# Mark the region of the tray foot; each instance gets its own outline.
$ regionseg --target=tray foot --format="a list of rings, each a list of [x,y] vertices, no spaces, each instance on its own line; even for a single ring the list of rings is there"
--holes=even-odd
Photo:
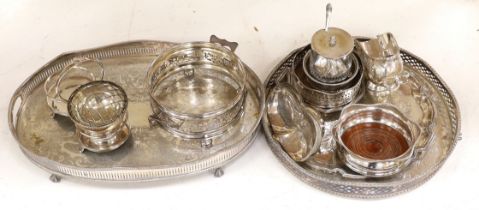
[[[50,181],[54,183],[58,183],[60,182],[62,178],[59,176],[55,174],[52,174],[49,178]]]
[[[214,170],[214,177],[218,178],[224,175],[224,170],[220,167],[215,169]]]

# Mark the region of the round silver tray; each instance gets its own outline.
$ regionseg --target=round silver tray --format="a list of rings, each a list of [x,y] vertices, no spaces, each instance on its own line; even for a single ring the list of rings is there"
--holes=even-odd
[[[304,182],[321,190],[342,196],[360,198],[376,198],[387,197],[411,190],[421,185],[434,175],[451,153],[460,137],[460,114],[456,100],[449,89],[443,81],[431,67],[421,59],[405,50],[401,50],[401,56],[403,60],[405,71],[411,79],[411,84],[400,87],[398,91],[387,98],[367,94],[357,103],[371,103],[384,102],[393,104],[413,120],[419,121],[427,119],[428,112],[434,112],[434,116],[428,125],[422,127],[429,132],[428,136],[423,138],[426,148],[411,165],[399,173],[390,177],[382,178],[366,178],[351,171],[334,159],[336,155],[330,157],[326,164],[318,164],[313,155],[306,163],[297,163],[284,151],[279,143],[272,138],[272,134],[267,116],[263,116],[262,122],[268,144],[275,155],[286,168]],[[310,47],[306,46],[298,49],[289,54],[273,71],[265,81],[266,95],[272,87],[281,82],[288,82],[286,75],[297,65],[297,61]],[[412,106],[415,96],[408,96],[407,94],[413,86],[419,85],[420,89],[427,98],[429,103]],[[327,136],[336,116],[325,115],[326,118],[332,118],[328,123],[326,119],[322,126]],[[424,106],[430,111],[421,112]]]
[[[51,180],[58,181],[62,177],[68,177],[99,181],[146,181],[164,179],[196,174],[215,169],[215,175],[219,176],[223,174],[221,167],[238,156],[250,146],[257,132],[264,108],[264,91],[261,81],[251,69],[247,66],[247,95],[244,114],[235,127],[214,141],[213,147],[203,148],[199,141],[187,141],[177,138],[162,128],[149,128],[148,116],[152,113],[147,89],[146,74],[148,65],[160,54],[176,43],[156,41],[133,41],[98,48],[63,54],[54,59],[42,67],[25,81],[15,92],[10,102],[8,118],[10,129],[25,155],[35,164],[52,173]],[[121,86],[126,91],[128,98],[129,125],[131,126],[131,137],[123,146],[114,151],[102,154],[87,152],[80,153],[80,145],[75,135],[75,128],[70,119],[58,115],[53,118],[46,102],[46,97],[42,87],[48,76],[60,70],[78,57],[85,57],[101,60],[105,69],[105,80],[112,81]]]

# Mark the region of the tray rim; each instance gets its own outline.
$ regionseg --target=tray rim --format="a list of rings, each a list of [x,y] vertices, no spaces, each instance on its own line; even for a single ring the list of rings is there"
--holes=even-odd
[[[412,185],[399,190],[392,190],[391,192],[382,194],[349,194],[336,191],[323,186],[324,183],[335,185],[351,186],[356,187],[394,187],[389,183],[377,183],[365,182],[361,183],[348,181],[337,181],[328,179],[316,174],[310,173],[295,162],[281,149],[279,143],[275,142],[272,138],[268,123],[267,116],[263,114],[262,124],[268,145],[277,158],[281,163],[285,167],[299,179],[309,185],[326,192],[345,197],[367,199],[376,199],[389,197],[407,192],[420,186],[433,177],[446,161],[452,153],[458,141],[461,141],[461,117],[459,105],[452,91],[436,71],[425,61],[421,58],[406,50],[401,48],[401,54],[405,54],[422,63],[439,82],[443,89],[449,96],[450,101],[445,99],[443,90],[439,90],[441,98],[443,99],[449,112],[448,115],[452,122],[451,109],[454,109],[455,115],[456,132],[451,143],[450,147],[445,156],[440,162],[430,169],[430,173],[428,175],[420,177],[414,177],[410,179],[405,183],[400,183],[403,185]],[[265,87],[265,95],[267,95],[269,90],[267,87],[271,85],[271,78],[277,73],[279,68],[280,68],[300,51],[309,45],[307,45],[295,49],[287,55],[275,66],[266,79],[263,84]],[[359,36],[355,36],[354,39],[368,39],[370,38]],[[440,88],[428,78],[428,81],[438,89]],[[451,108],[450,104],[454,104],[454,108]]]
[[[85,54],[91,54],[100,53],[104,51],[117,49],[144,48],[146,53],[142,54],[142,50],[128,52],[124,52],[120,55],[105,56],[105,58],[113,58],[119,56],[157,56],[162,53],[155,53],[156,51],[165,49],[180,43],[155,40],[133,40],[96,47],[62,53],[49,61],[24,80],[11,97],[8,108],[8,122],[10,131],[21,150],[30,161],[44,170],[58,176],[65,177],[70,177],[82,180],[106,182],[140,182],[162,180],[194,175],[219,168],[233,161],[246,151],[253,143],[260,129],[260,124],[264,110],[265,102],[264,87],[261,81],[254,71],[247,65],[243,63],[246,68],[248,77],[253,79],[253,81],[248,81],[248,91],[253,91],[255,96],[257,95],[254,100],[258,100],[259,110],[258,117],[252,129],[246,134],[244,139],[228,147],[221,149],[213,156],[208,157],[199,162],[190,162],[175,166],[168,165],[166,166],[131,167],[85,168],[65,165],[35,154],[26,149],[19,140],[16,132],[16,125],[18,118],[25,107],[24,104],[29,94],[33,90],[26,90],[31,83],[38,83],[34,87],[41,85],[41,81],[35,81],[31,81],[35,78],[39,80],[40,74],[48,74],[45,69],[54,64],[58,60],[67,57],[76,57]],[[160,173],[163,171],[189,166],[201,168],[182,173],[166,176],[150,176],[155,172]],[[205,164],[208,166],[203,167],[197,167],[208,160],[228,153],[232,153],[228,157],[211,164]],[[80,174],[97,173],[92,176],[77,176],[73,174],[65,173],[66,170],[77,170]],[[18,99],[22,100],[15,114],[16,120],[14,120],[14,108]],[[110,174],[110,178],[106,178],[102,173]],[[151,174],[149,175],[137,175],[141,173]]]

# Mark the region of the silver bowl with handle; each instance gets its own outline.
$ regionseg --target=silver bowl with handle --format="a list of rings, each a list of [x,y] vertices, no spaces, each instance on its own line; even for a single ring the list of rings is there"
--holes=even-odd
[[[159,125],[178,136],[187,139],[210,139],[223,133],[235,123],[242,116],[244,103],[246,95],[245,83],[245,69],[240,59],[233,52],[238,45],[212,36],[210,42],[193,42],[176,45],[161,55],[150,65],[147,77],[153,113],[150,117],[150,125],[154,126]]]
[[[46,100],[49,107],[53,114],[56,114],[68,117],[67,103],[70,96],[74,90],[83,84],[94,81],[102,80],[104,75],[104,69],[103,65],[99,60],[82,57],[74,59],[72,62],[59,71],[49,76],[43,85],[46,96]]]

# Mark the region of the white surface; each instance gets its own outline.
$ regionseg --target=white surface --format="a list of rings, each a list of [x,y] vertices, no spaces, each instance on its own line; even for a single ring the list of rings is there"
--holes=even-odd
[[[1,79],[0,128],[1,139],[0,154],[0,209],[17,208],[21,209],[46,208],[88,209],[92,207],[102,207],[106,209],[268,209],[346,209],[406,209],[414,207],[429,209],[478,209],[477,196],[479,192],[479,133],[477,128],[479,95],[478,72],[479,60],[479,1],[472,0],[438,1],[333,1],[332,26],[342,27],[353,35],[371,36],[388,31],[394,34],[400,46],[423,58],[433,66],[454,92],[461,106],[463,139],[437,175],[423,186],[408,193],[382,200],[365,201],[348,199],[328,194],[304,184],[287,171],[275,158],[261,135],[247,153],[225,169],[225,175],[218,179],[209,174],[175,181],[140,184],[114,184],[84,183],[67,179],[55,185],[48,180],[49,175],[29,162],[20,151],[7,126],[7,110],[8,102],[15,89],[31,74],[44,64],[62,52],[100,46],[129,40],[152,39],[183,42],[197,40],[205,40],[213,33],[225,38],[239,42],[238,55],[257,72],[263,81],[275,65],[292,50],[307,43],[314,32],[323,26],[326,1],[262,1],[252,0],[230,1],[119,1],[54,1],[0,0],[0,75]]]

